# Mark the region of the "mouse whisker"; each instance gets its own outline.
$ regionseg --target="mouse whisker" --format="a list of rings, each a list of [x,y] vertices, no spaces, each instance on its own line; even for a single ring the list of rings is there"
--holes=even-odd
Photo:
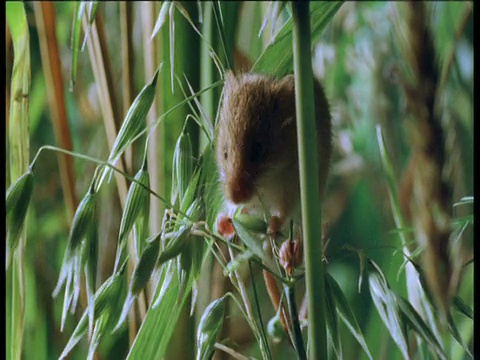
[[[261,213],[262,212],[267,215],[268,219],[270,217],[270,213],[268,205],[266,201],[265,202],[264,194],[259,190],[260,188],[258,185],[257,187],[255,183],[254,186],[254,193],[257,199],[261,209]]]

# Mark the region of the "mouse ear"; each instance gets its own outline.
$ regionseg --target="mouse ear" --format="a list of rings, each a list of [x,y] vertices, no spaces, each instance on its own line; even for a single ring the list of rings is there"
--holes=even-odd
[[[231,83],[236,80],[235,76],[232,70],[229,69],[225,71],[224,75],[225,83]]]
[[[294,92],[295,87],[294,85],[295,83],[293,74],[291,74],[279,79],[279,80],[277,84],[277,89],[280,91],[286,91],[287,93]]]
[[[231,92],[233,87],[237,80],[234,74],[231,70],[226,70],[224,74],[224,92],[223,90],[224,96],[226,96]]]

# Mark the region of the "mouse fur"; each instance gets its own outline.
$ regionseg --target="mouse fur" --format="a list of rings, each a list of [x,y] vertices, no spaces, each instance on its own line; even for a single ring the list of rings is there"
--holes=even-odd
[[[249,73],[235,75],[229,70],[225,75],[225,82],[216,138],[216,158],[224,195],[228,205],[232,210],[243,204],[247,212],[264,214],[278,217],[282,223],[290,219],[300,221],[300,189],[298,173],[298,166],[294,76],[290,75],[280,78],[259,74]],[[323,90],[319,82],[314,80],[315,114],[317,121],[317,142],[318,146],[320,201],[323,200],[331,155],[331,118],[329,106]]]

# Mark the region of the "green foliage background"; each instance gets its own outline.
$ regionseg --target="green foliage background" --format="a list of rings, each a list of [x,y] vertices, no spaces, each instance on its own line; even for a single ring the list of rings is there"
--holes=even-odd
[[[404,259],[401,252],[400,232],[413,233],[411,228],[395,229],[375,127],[381,123],[396,178],[400,184],[410,153],[406,123],[405,97],[401,88],[406,60],[401,48],[402,28],[398,25],[404,15],[395,3],[373,2],[350,2],[342,5],[335,15],[326,16],[326,28],[314,40],[314,71],[323,83],[332,108],[335,152],[324,215],[330,240],[327,250],[327,270],[340,285],[359,323],[373,358],[401,359],[401,354],[375,309],[365,281],[359,286],[360,267],[357,254],[345,247],[360,249],[379,265],[394,290],[406,298],[408,285],[398,271]],[[51,296],[60,272],[72,217],[67,210],[55,153],[43,152],[36,166],[34,190],[28,212],[23,267],[25,283],[25,320],[21,357],[25,359],[50,359],[59,357],[80,318],[81,310],[67,318],[65,329],[61,332],[62,299]],[[441,95],[442,113],[454,175],[453,198],[454,203],[473,194],[473,10],[473,2],[439,2],[428,4],[430,22],[439,68],[449,72]],[[281,51],[254,64],[271,40],[272,18],[261,36],[257,36],[269,11],[268,3],[222,2],[216,7],[206,2],[200,9],[195,2],[183,2],[183,6],[216,51],[223,66],[239,64],[238,53],[264,72],[278,73],[277,67],[283,60]],[[70,47],[74,2],[55,3],[55,23],[63,76],[65,103],[74,152],[106,160],[109,152],[105,136],[100,100],[87,51],[79,52],[77,78],[73,93],[68,90],[72,53]],[[29,121],[30,159],[44,144],[55,144],[54,127],[49,110],[33,3],[24,2],[30,35],[31,77]],[[175,11],[175,71],[187,90],[184,73],[195,92],[203,89],[221,78],[208,53],[209,49],[179,11]],[[194,333],[204,310],[213,299],[214,258],[208,258],[198,280],[198,301],[193,318],[188,316],[190,297],[183,299],[186,305],[177,322],[165,318],[163,323],[176,333],[166,347],[165,359],[188,359],[194,356]],[[101,284],[111,275],[122,208],[113,182],[100,193],[100,242],[97,284]],[[168,199],[170,195],[173,152],[190,108],[186,104],[163,119],[158,128],[159,147],[154,168],[160,180],[158,193]],[[155,67],[164,62],[157,90],[155,104],[158,116],[185,98],[176,81],[173,95],[171,91],[171,30],[168,20],[153,39],[156,44]],[[120,36],[120,12],[118,3],[106,2],[98,5],[105,29],[115,96],[119,99],[123,96]],[[143,4],[132,3],[132,48],[134,63],[130,65],[133,97],[150,81],[144,60],[148,56],[142,32],[146,23]],[[227,307],[224,343],[247,356],[262,357],[255,338],[234,305]],[[98,359],[126,358],[130,346],[128,328],[124,327],[116,336],[104,336],[96,355]],[[75,177],[75,192],[80,199],[88,189],[96,164],[75,158],[73,162]],[[340,323],[344,359],[367,358],[348,329]],[[473,261],[462,274],[458,295],[473,309]],[[201,95],[202,105],[210,119],[215,119],[221,86]],[[473,348],[473,321],[454,312],[454,319],[463,339]],[[206,142],[192,120],[187,125],[192,140],[194,164],[198,161]],[[263,284],[257,281],[260,309],[265,322],[275,315]],[[449,358],[460,359],[466,357],[464,349],[447,334],[443,334]],[[274,359],[288,359],[295,355],[288,342],[272,345]],[[205,29],[208,10],[214,19],[220,7],[223,15],[224,34],[214,24],[209,36]],[[8,101],[13,62],[13,49],[7,33],[6,56],[7,60],[6,85]],[[133,177],[143,157],[142,144],[134,143],[131,165],[126,171]],[[85,337],[71,352],[70,359],[84,359],[89,349]],[[471,205],[464,205],[453,213],[459,221],[472,214]],[[469,226],[461,238],[468,250],[472,250],[473,226]],[[164,204],[159,204],[150,218],[161,224]],[[277,20],[277,31],[290,15],[288,7],[282,10]],[[163,5],[159,2],[151,7],[155,21]],[[13,171],[6,162],[6,190],[11,182],[9,175]],[[414,358],[428,359],[432,356],[425,350]],[[216,182],[214,170],[210,165],[209,181]],[[280,30],[275,41],[280,44],[285,31]],[[223,52],[222,39],[231,49]],[[199,23],[199,9],[203,14],[205,22]],[[7,159],[12,140],[7,138]],[[311,21],[316,21],[321,14],[314,14]],[[247,280],[248,290],[252,296],[251,283]]]

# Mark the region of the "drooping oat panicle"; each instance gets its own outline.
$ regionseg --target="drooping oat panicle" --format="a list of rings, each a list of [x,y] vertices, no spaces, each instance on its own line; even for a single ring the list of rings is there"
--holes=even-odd
[[[90,335],[93,328],[94,310],[94,297],[96,273],[98,253],[98,218],[96,200],[97,195],[95,191],[95,181],[92,181],[90,188],[80,203],[75,213],[71,229],[59,279],[53,294],[56,297],[65,282],[65,292],[64,305],[62,315],[62,329],[65,322],[68,309],[71,308],[72,313],[75,311],[80,291],[80,280],[83,266],[86,278],[89,318],[89,325]]]
[[[125,277],[126,273],[125,271],[127,262],[125,261],[118,271],[103,283],[102,285],[95,294],[95,309],[94,307],[95,320],[96,320],[103,316],[107,321],[110,327],[115,324],[118,318],[116,306],[123,301],[124,293],[124,285],[126,281]],[[87,331],[88,321],[88,309],[86,309],[72,334],[59,359],[64,359],[70,352],[76,344],[80,341]],[[95,323],[95,330],[97,327],[97,320]]]

